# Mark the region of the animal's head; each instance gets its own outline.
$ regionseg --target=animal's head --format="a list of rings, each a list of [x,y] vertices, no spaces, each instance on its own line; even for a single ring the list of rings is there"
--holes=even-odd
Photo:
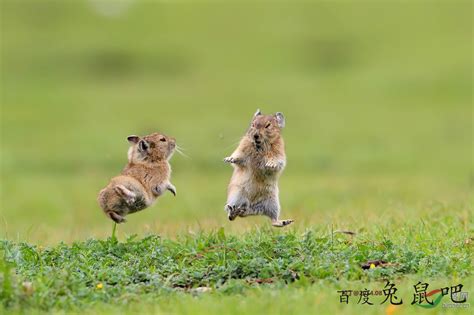
[[[272,115],[266,115],[262,114],[260,110],[257,110],[252,120],[249,128],[247,132],[247,137],[252,141],[255,146],[257,150],[267,147],[273,143],[280,138],[281,130],[285,125],[285,119],[282,113],[278,112]]]
[[[127,139],[132,146],[129,148],[128,154],[129,162],[133,163],[140,162],[155,162],[163,160],[169,160],[174,152],[176,145],[176,141],[174,138],[158,133],[154,133],[143,137],[141,137],[134,135],[127,137]]]

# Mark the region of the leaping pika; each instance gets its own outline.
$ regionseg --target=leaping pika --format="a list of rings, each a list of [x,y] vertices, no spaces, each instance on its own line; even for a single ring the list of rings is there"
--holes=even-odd
[[[152,205],[158,197],[168,190],[176,196],[176,188],[171,184],[170,180],[171,168],[168,162],[174,152],[176,145],[175,139],[158,133],[153,133],[142,138],[134,135],[127,138],[131,146],[128,152],[128,163],[119,176],[114,177],[106,187],[100,191],[98,198],[98,203],[108,217],[117,223],[125,222],[125,216],[132,213],[142,210]]]
[[[278,179],[286,164],[286,157],[284,149],[284,142],[281,136],[281,131],[285,124],[285,119],[282,113],[278,112],[273,115],[264,115],[258,109],[252,120],[250,127],[231,156],[225,158],[224,162],[231,163],[234,169],[228,189],[227,203],[225,207],[230,221],[234,220],[237,216],[242,217],[253,215],[264,215],[270,217],[273,226],[282,227],[292,223],[293,219],[279,220],[280,209]]]

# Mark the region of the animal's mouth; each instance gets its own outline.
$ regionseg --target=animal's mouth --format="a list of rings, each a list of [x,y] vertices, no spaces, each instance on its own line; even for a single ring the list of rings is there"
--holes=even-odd
[[[258,140],[256,140],[254,141],[255,147],[257,150],[261,150],[262,148],[262,141]]]

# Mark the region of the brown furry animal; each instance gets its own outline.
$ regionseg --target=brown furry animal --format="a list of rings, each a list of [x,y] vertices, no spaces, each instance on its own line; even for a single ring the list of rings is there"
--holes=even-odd
[[[125,222],[125,216],[132,213],[142,210],[152,205],[158,197],[168,190],[176,196],[176,189],[170,182],[171,167],[168,161],[171,157],[175,149],[176,145],[175,139],[158,133],[153,133],[142,138],[134,135],[126,138],[132,145],[128,152],[128,163],[119,176],[113,178],[107,186],[99,192],[98,203],[108,217],[117,223]]]
[[[230,157],[226,157],[224,161],[233,165],[234,171],[228,189],[228,197],[225,209],[228,213],[229,220],[234,220],[237,216],[242,217],[253,215],[267,215],[272,221],[272,225],[276,227],[282,227],[292,223],[292,219],[279,220],[280,209],[278,183],[278,179],[286,164],[286,158],[281,131],[285,124],[284,114],[278,112],[273,115],[263,115],[258,109],[252,120],[250,127],[237,148]]]

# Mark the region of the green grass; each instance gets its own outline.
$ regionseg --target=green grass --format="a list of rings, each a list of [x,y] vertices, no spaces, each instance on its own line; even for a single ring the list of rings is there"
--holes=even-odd
[[[372,288],[382,290],[385,278],[400,283],[401,276],[412,275],[412,279],[445,279],[446,286],[458,285],[457,281],[471,286],[472,278],[473,244],[466,234],[458,233],[459,221],[434,230],[421,226],[409,225],[394,232],[392,227],[383,228],[376,234],[362,233],[350,236],[328,231],[308,230],[301,234],[293,233],[282,233],[275,230],[257,230],[241,236],[225,235],[224,228],[212,233],[207,232],[182,236],[175,241],[151,235],[141,239],[131,237],[121,243],[111,238],[107,240],[90,240],[43,248],[25,243],[3,242],[0,249],[4,252],[4,281],[8,280],[9,284],[2,297],[3,304],[13,310],[23,310],[36,309],[45,311],[64,310],[78,311],[93,308],[98,304],[125,306],[143,300],[150,302],[156,299],[163,300],[159,305],[165,304],[168,296],[173,299],[184,294],[199,295],[199,290],[206,288],[209,292],[200,294],[228,298],[236,294],[245,301],[248,290],[272,289],[279,294],[312,288],[321,291],[326,287],[333,291],[325,307],[329,310],[339,308],[336,289],[364,289],[369,283]],[[385,260],[388,266],[364,270],[360,267],[370,260]],[[25,282],[32,283],[33,288],[25,289]],[[282,301],[274,301],[283,308]],[[10,270],[6,267],[16,269],[15,274]],[[404,297],[410,296],[410,292],[405,292]]]
[[[468,292],[474,292],[472,251],[474,190],[472,83],[472,3],[468,1],[394,1],[236,2],[229,3],[132,1],[129,8],[116,16],[106,16],[90,1],[24,1],[0,0],[1,137],[0,238],[5,257],[0,278],[2,303],[9,303],[8,312],[77,312],[86,307],[89,313],[291,313],[383,313],[383,306],[339,305],[338,288],[381,288],[386,277],[399,284],[404,299],[411,300],[414,283],[428,281],[430,288],[464,283]],[[288,120],[284,132],[288,165],[280,180],[281,217],[295,219],[295,223],[283,230],[271,230],[268,218],[254,217],[229,222],[223,209],[231,168],[221,160],[232,152],[258,106],[266,113],[282,111]],[[97,193],[126,164],[127,135],[160,131],[175,137],[190,158],[175,155],[171,161],[178,196],[165,195],[151,208],[133,215],[115,231],[119,243],[110,242],[112,224],[96,204]],[[382,258],[396,265],[364,271],[359,266],[365,260]],[[34,292],[30,297],[21,289],[24,281],[32,282]],[[191,289],[202,285],[211,287],[213,291],[199,295]],[[395,312],[416,313],[421,310],[406,304]],[[340,230],[355,231],[354,237],[332,232]],[[254,280],[266,278],[272,283],[255,284]],[[222,227],[225,231],[225,241],[217,235]],[[292,282],[290,268],[300,276]],[[310,252],[303,261],[298,250]],[[139,276],[150,281],[132,283]],[[99,291],[95,287],[100,281],[105,286]],[[249,270],[236,273],[238,266]],[[439,306],[434,312],[447,311]]]

